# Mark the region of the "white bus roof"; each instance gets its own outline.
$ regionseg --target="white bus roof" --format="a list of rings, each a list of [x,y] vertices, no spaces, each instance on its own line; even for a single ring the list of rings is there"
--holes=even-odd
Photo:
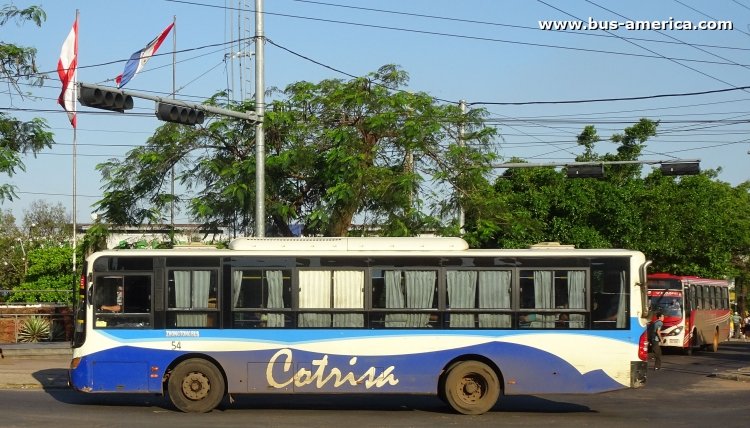
[[[465,240],[455,237],[263,237],[241,237],[231,241],[227,250],[204,245],[182,247],[177,246],[173,249],[114,249],[97,252],[95,257],[132,255],[147,256],[165,256],[214,255],[222,257],[245,255],[257,255],[265,257],[298,255],[303,256],[357,254],[374,254],[386,256],[411,255],[443,255],[475,257],[545,257],[549,256],[568,257],[632,256],[638,254],[643,257],[639,251],[623,249],[577,249],[573,246],[549,244],[536,245],[523,249],[471,249]]]
[[[267,252],[271,251],[307,251],[314,250],[337,251],[443,251],[466,250],[470,247],[463,239],[454,237],[325,237],[293,238],[263,238],[243,237],[232,240],[229,245],[230,250]]]

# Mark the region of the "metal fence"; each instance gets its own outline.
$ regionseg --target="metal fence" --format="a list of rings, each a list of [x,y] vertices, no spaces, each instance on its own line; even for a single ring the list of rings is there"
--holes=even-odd
[[[66,306],[13,307],[4,307],[0,306],[0,343],[18,343],[21,338],[19,336],[27,320],[33,317],[45,319],[49,321],[49,333],[48,337],[38,338],[42,342],[57,341],[70,341],[72,337],[73,327],[73,313],[72,309]]]

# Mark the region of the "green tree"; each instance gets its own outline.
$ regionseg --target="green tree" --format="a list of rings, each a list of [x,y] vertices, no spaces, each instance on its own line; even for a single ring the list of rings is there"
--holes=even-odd
[[[17,172],[25,170],[25,166],[21,159],[21,155],[31,153],[35,155],[44,149],[51,147],[53,136],[44,120],[37,118],[24,122],[13,117],[4,112],[0,112],[0,173],[11,176]],[[26,83],[39,86],[43,83],[44,75],[39,73],[35,61],[36,49],[0,41],[0,75],[18,96],[27,96],[19,84]],[[0,27],[15,19],[20,24],[26,21],[33,21],[38,27],[46,19],[46,15],[42,9],[36,6],[20,9],[12,5],[6,5],[0,11]],[[0,187],[0,202],[16,198],[15,187],[8,183],[2,183]]]
[[[59,246],[48,246],[37,248],[27,253],[28,257],[28,270],[24,280],[19,286],[15,287],[8,298],[8,302],[35,302],[72,304],[74,300],[74,289],[72,284],[76,283],[71,264],[72,256],[72,248],[69,244]]]
[[[56,248],[69,246],[71,227],[68,217],[61,203],[54,205],[43,201],[33,201],[28,209],[24,211],[22,225],[17,227],[15,217],[8,211],[2,215],[2,230],[0,230],[0,254],[3,258],[3,264],[0,269],[3,275],[0,281],[3,298],[10,296],[9,301],[24,301],[26,294],[18,294],[20,290],[47,290],[50,285],[43,279],[38,279],[40,269],[45,272],[43,276],[52,275],[55,266],[60,266],[55,262],[48,266],[50,254]],[[33,301],[39,298],[59,298],[54,294],[34,294]],[[63,272],[70,273],[72,254]],[[72,289],[72,283],[67,283],[67,289]],[[43,265],[35,267],[35,262]]]
[[[10,291],[21,282],[24,274],[24,257],[19,245],[19,241],[21,233],[16,223],[16,219],[13,215],[10,210],[6,211],[0,211],[0,257],[2,261],[0,264],[0,301],[4,301],[7,297]]]
[[[71,218],[62,203],[52,204],[42,200],[36,200],[31,202],[28,209],[24,210],[24,217],[22,227],[29,239],[38,243],[42,243],[47,242],[56,244],[66,242],[70,239],[72,232]]]
[[[699,175],[678,178],[662,176],[657,170],[645,180],[646,197],[640,205],[642,209],[643,234],[637,245],[654,260],[654,269],[670,272],[708,277],[733,277],[743,270],[743,261],[750,253],[750,198],[748,194],[749,182],[734,188],[727,183],[716,180],[713,172],[705,172]]]
[[[489,144],[495,131],[483,125],[484,109],[474,109],[463,115],[456,105],[440,105],[427,94],[404,91],[409,76],[396,66],[388,65],[365,77],[348,80],[325,80],[319,83],[297,82],[276,93],[281,99],[270,104],[264,119],[266,134],[266,209],[272,235],[291,236],[294,224],[300,224],[305,235],[343,236],[348,233],[356,218],[387,235],[409,235],[438,227],[440,213],[458,206],[459,200],[469,194],[475,176],[488,169],[492,157]],[[196,129],[168,124],[159,128],[145,146],[131,151],[125,161],[113,161],[98,165],[105,183],[105,196],[96,206],[109,222],[116,224],[136,224],[162,221],[170,203],[182,201],[167,192],[169,171],[175,167],[180,184],[197,194],[189,203],[190,215],[207,226],[230,225],[241,233],[252,233],[255,204],[255,170],[254,125],[245,121],[220,117],[204,128]],[[458,148],[458,128],[465,128],[465,147]],[[253,109],[252,103],[226,106],[241,111]],[[441,198],[434,198],[433,187],[444,193]],[[221,100],[220,95],[208,101],[214,105]]]
[[[605,179],[567,179],[564,171],[558,171],[550,167],[508,169],[494,184],[495,204],[482,203],[501,215],[489,213],[480,205],[471,211],[473,216],[488,216],[496,221],[478,223],[473,217],[466,236],[473,244],[484,247],[518,248],[544,241],[556,241],[585,248],[604,248],[619,247],[632,248],[641,231],[639,211],[632,208],[642,196],[641,166],[630,164],[615,164],[605,166]],[[636,161],[648,139],[656,134],[658,122],[642,118],[639,122],[610,137],[611,141],[619,144],[616,153],[596,154],[595,145],[602,140],[593,126],[586,126],[578,137],[578,144],[584,148],[584,153],[575,160],[579,162],[599,162]]]
[[[563,171],[557,171],[550,167],[509,169],[495,182],[493,191],[484,193],[486,200],[472,207],[467,237],[475,246],[525,247],[540,241],[556,241],[584,248],[627,248],[641,250],[653,261],[652,269],[679,274],[724,278],[750,279],[750,182],[734,187],[717,180],[716,171],[706,171],[696,176],[673,177],[663,176],[657,168],[644,177],[640,166],[632,164],[606,165],[604,179],[566,179]],[[649,139],[656,134],[658,122],[642,119],[638,123],[611,137],[611,141],[620,143],[616,153],[596,154],[595,144],[601,140],[594,126],[587,126],[578,137],[578,142],[585,150],[577,160],[583,162],[616,161],[636,161]],[[485,221],[487,207],[503,214],[494,221]]]

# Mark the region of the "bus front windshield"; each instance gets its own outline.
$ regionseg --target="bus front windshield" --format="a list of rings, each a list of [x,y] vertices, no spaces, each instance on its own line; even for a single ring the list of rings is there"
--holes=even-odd
[[[666,316],[677,317],[682,317],[683,312],[681,296],[652,296],[650,299],[650,307],[653,312],[660,311]]]

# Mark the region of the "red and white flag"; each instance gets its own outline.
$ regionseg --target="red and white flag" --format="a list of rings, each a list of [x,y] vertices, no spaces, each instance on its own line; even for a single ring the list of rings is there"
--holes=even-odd
[[[70,32],[63,43],[57,69],[62,85],[62,90],[57,102],[66,110],[73,128],[76,128],[76,110],[77,88],[76,89],[77,73],[78,39],[78,18],[76,15],[76,19]]]

